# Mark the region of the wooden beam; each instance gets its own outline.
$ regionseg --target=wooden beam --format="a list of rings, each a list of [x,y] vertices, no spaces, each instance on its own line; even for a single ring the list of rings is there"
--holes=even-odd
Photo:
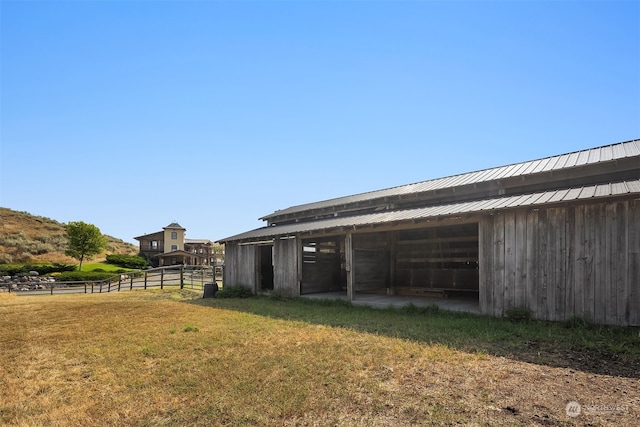
[[[345,239],[345,267],[347,275],[347,297],[350,302],[354,300],[355,277],[354,260],[353,239],[352,232],[347,232]]]

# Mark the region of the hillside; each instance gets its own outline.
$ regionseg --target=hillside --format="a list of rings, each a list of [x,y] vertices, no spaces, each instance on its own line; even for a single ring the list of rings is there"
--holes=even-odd
[[[45,217],[36,216],[26,212],[16,211],[6,208],[0,207],[0,263],[41,262],[78,263],[75,259],[65,256],[64,252],[66,248],[65,224]],[[92,259],[99,260],[104,259],[105,254],[117,253],[122,254],[135,254],[139,251],[136,246],[105,234],[108,244],[106,252]]]

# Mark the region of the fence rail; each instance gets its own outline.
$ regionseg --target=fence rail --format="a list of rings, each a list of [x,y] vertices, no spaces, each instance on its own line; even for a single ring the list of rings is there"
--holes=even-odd
[[[206,283],[221,282],[221,277],[216,275],[215,268],[207,267],[180,265],[154,268],[145,270],[137,270],[119,274],[115,274],[111,277],[104,280],[61,282],[49,282],[44,285],[46,289],[12,290],[10,285],[7,291],[22,295],[62,294],[81,293],[96,293],[115,292],[138,289],[162,288],[169,286],[202,290]]]

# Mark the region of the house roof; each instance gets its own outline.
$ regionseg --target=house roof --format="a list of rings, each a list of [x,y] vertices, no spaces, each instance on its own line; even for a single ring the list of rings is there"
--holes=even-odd
[[[184,243],[187,244],[212,244],[213,242],[207,239],[185,239]]]
[[[134,239],[139,240],[156,238],[160,240],[163,236],[163,232],[161,230],[160,232],[156,232],[139,236],[135,237],[134,238]]]
[[[430,218],[434,218],[487,211],[494,211],[504,209],[584,200],[589,199],[602,199],[618,196],[640,194],[640,179],[633,180],[537,192],[528,194],[498,197],[486,199],[419,208],[350,216],[339,217],[328,219],[264,227],[219,240],[222,243],[232,241],[242,241],[249,242],[269,239],[279,236],[289,236],[304,233],[335,229],[368,226],[385,223],[400,223],[404,221],[426,220]]]
[[[176,229],[187,230],[180,225],[176,222],[174,222],[165,227],[162,228],[164,229]]]
[[[157,257],[162,258],[164,258],[176,256],[186,256],[200,258],[204,257],[201,255],[182,250],[176,250],[174,251],[158,254]]]
[[[294,206],[274,212],[259,219],[268,220],[304,212],[330,208],[395,197],[401,197],[405,195],[434,192],[441,190],[473,185],[512,178],[521,179],[535,175],[544,174],[558,174],[557,171],[576,169],[589,165],[594,165],[600,163],[614,162],[624,158],[639,157],[638,163],[640,166],[640,140],[632,140],[626,142],[618,143],[535,160],[497,167],[435,179],[364,193]]]

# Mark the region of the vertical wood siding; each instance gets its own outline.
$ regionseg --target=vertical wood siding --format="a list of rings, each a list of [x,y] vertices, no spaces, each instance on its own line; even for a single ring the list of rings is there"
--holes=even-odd
[[[256,250],[257,246],[251,245],[239,245],[232,243],[225,244],[225,263],[223,283],[228,286],[238,285],[247,287],[255,293],[257,284],[257,257]]]
[[[278,292],[282,295],[288,297],[296,297],[300,295],[300,288],[298,278],[298,260],[300,249],[299,239],[275,239],[274,244],[274,291]]]
[[[574,206],[516,210],[497,213],[483,217],[480,223],[480,309],[484,313],[502,317],[508,309],[523,307],[529,309],[536,318],[548,320],[565,320],[577,316],[602,324],[627,325],[640,325],[640,200],[627,200],[578,205]]]

